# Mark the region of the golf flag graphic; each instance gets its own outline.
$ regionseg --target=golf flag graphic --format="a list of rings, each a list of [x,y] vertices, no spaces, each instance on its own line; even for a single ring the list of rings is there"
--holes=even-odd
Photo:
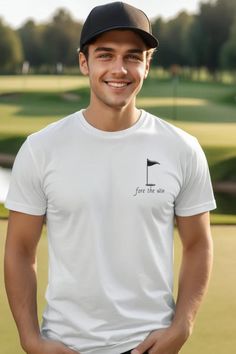
[[[156,161],[154,161],[147,159],[147,163],[146,174],[146,186],[155,186],[155,184],[152,184],[148,182],[148,167],[152,166],[156,164],[160,165],[160,163]]]
[[[148,159],[147,160],[147,166],[153,166],[151,165],[159,164],[160,166],[160,163],[156,161],[152,161]]]

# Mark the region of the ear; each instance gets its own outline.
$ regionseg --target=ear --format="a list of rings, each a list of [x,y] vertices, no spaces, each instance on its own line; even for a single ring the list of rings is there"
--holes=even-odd
[[[84,54],[85,53],[79,52],[79,60],[80,70],[83,75],[87,76],[89,73],[88,63],[86,58]]]
[[[145,80],[147,78],[150,68],[150,59],[147,59],[146,61],[146,65],[145,69],[144,78]]]

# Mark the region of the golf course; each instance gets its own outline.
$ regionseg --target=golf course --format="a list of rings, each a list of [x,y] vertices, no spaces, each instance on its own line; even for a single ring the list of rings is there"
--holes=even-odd
[[[236,243],[236,93],[236,86],[232,83],[221,83],[208,80],[192,81],[182,78],[162,77],[157,71],[153,71],[149,78],[145,81],[143,89],[137,100],[137,106],[148,111],[197,137],[205,152],[209,165],[217,202],[217,210],[211,215],[212,229],[215,256],[212,276],[207,296],[199,312],[194,333],[180,354],[234,354],[236,346],[236,324],[234,318],[236,311],[236,283],[235,279],[236,259],[235,255]],[[45,76],[0,76],[0,166],[11,168],[11,161],[28,135],[65,116],[86,106],[89,101],[89,91],[87,78],[76,76],[57,75]],[[0,332],[1,354],[22,354],[15,325],[9,309],[4,287],[3,274],[3,259],[8,211],[0,204],[0,244],[1,250],[0,277]],[[38,262],[38,269],[39,281],[38,292],[39,314],[41,315],[45,305],[44,294],[47,281],[47,245],[46,230],[44,229],[39,245]],[[177,286],[177,277],[181,259],[181,247],[176,231],[175,236],[175,293]],[[9,157],[9,164],[4,157]]]

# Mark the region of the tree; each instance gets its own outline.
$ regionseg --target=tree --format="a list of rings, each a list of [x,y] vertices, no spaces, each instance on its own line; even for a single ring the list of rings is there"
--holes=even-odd
[[[3,71],[14,71],[17,67],[23,60],[23,56],[21,44],[18,34],[9,27],[5,25],[1,19],[0,20],[0,66]]]
[[[152,26],[153,34],[157,37],[159,41],[159,45],[157,51],[154,56],[153,59],[153,65],[157,65],[165,66],[166,60],[166,52],[165,48],[166,40],[166,23],[161,19],[163,18],[159,17],[153,22]]]
[[[43,41],[42,43],[43,38],[43,34],[44,26],[40,25],[37,26],[32,20],[28,20],[18,31],[21,40],[24,53],[24,58],[33,66],[38,66],[42,64],[43,60]]]
[[[230,35],[228,40],[224,45],[222,48],[220,57],[221,65],[222,67],[232,69],[236,69],[236,18],[235,16],[235,20],[231,28]]]
[[[206,57],[207,43],[205,39],[204,38],[204,33],[198,17],[198,15],[195,15],[191,26],[189,30],[188,39],[187,52],[189,63],[189,65],[194,67],[198,67],[198,68],[206,65]]]
[[[230,29],[234,20],[234,17],[236,13],[236,5],[235,0],[219,0],[206,3],[200,3],[200,12],[195,18],[194,26],[192,29],[192,47],[195,53],[195,57],[194,59],[198,64],[205,64],[211,72],[215,72],[219,66],[220,62],[220,53],[222,47],[229,37]]]
[[[52,22],[48,24],[45,30],[43,35],[44,41],[44,48],[45,62],[54,65],[58,62],[67,65],[72,65],[76,64],[76,48],[78,47],[79,41],[82,25],[74,21],[71,17],[68,11],[63,9],[59,9],[54,16]]]
[[[153,33],[159,38],[160,46],[158,51],[157,58],[158,63],[165,67],[167,67],[173,64],[186,65],[188,64],[188,54],[187,47],[188,39],[187,41],[190,26],[191,26],[194,17],[190,15],[185,12],[180,12],[177,17],[167,22],[165,22],[160,18],[155,21],[153,25]]]
[[[188,14],[185,12],[181,12],[179,15],[168,23],[168,39],[169,43],[170,55],[171,64],[187,65],[189,64],[188,51],[188,36],[193,20],[193,16]]]

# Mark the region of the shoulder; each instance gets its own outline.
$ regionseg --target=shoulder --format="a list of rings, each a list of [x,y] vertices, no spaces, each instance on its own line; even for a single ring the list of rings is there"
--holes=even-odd
[[[42,146],[47,147],[48,146],[52,147],[52,144],[56,144],[57,142],[61,143],[67,139],[71,132],[73,132],[77,123],[77,119],[79,114],[79,112],[75,112],[59,120],[48,125],[42,129],[36,132],[29,135],[27,139],[28,142],[30,146],[37,147],[37,146],[44,147]]]
[[[149,113],[147,113],[149,120],[150,121],[151,121],[154,126],[156,131],[159,135],[163,135],[167,137],[166,138],[170,139],[174,139],[175,143],[176,142],[187,144],[190,144],[196,141],[196,137],[195,137],[182,129],[170,123],[159,117]]]
[[[150,126],[154,131],[157,137],[167,145],[168,145],[171,150],[176,150],[180,152],[187,152],[192,153],[190,152],[201,150],[200,145],[196,137],[192,135],[180,128],[152,114],[148,113],[148,121]]]

